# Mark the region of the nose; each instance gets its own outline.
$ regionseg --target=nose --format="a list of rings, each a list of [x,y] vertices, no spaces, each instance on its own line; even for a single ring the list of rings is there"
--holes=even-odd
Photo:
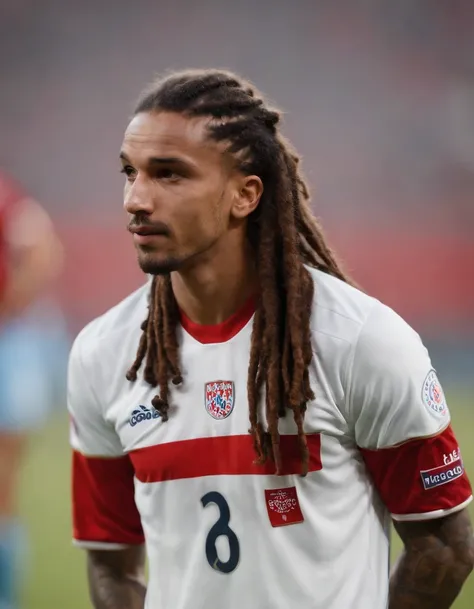
[[[127,213],[134,215],[140,212],[150,214],[153,212],[153,197],[151,189],[147,182],[147,178],[139,173],[133,182],[127,182],[124,191],[124,207]]]

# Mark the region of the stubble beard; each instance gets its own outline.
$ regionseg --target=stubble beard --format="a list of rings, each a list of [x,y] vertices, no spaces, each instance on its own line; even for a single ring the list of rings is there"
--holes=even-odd
[[[138,253],[138,263],[141,270],[146,274],[155,276],[162,275],[166,275],[178,270],[182,267],[183,261],[177,258],[172,257],[162,260],[153,260],[152,256],[145,255]]]

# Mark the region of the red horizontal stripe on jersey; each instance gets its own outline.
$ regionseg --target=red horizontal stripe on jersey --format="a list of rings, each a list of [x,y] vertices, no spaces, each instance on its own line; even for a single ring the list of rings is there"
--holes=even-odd
[[[270,461],[260,466],[254,463],[256,457],[251,435],[238,435],[199,438],[160,444],[135,450],[129,454],[138,480],[144,483],[148,483],[218,475],[275,475],[275,464]],[[279,439],[283,463],[282,475],[300,474],[302,467],[301,455],[296,435],[284,435]],[[309,454],[309,472],[322,470],[321,455],[321,440],[319,434],[307,435]]]
[[[144,540],[140,517],[134,501],[134,471],[129,457],[108,458],[88,457],[74,451],[72,461],[72,494],[74,539],[78,541],[123,544],[142,544]]]
[[[450,425],[438,435],[426,438],[413,439],[394,447],[376,450],[360,449],[367,468],[384,503],[393,515],[423,514],[440,510],[449,510],[467,501],[473,493],[466,472],[445,479],[435,478],[433,484],[426,484],[426,477],[436,476],[441,469],[459,466],[463,468],[462,459],[453,461],[453,455],[458,454],[459,445]]]

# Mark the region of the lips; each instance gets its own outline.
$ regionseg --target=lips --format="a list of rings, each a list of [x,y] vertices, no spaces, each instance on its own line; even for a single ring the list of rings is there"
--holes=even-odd
[[[132,234],[136,234],[141,236],[160,235],[167,235],[168,231],[163,227],[159,228],[160,227],[146,226],[129,226],[128,229]]]

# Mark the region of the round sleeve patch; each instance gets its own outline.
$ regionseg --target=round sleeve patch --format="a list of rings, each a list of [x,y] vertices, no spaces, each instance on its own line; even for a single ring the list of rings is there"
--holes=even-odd
[[[448,408],[444,392],[438,379],[435,370],[431,370],[428,374],[423,384],[422,398],[425,405],[430,412],[440,417],[445,417],[448,413]]]

